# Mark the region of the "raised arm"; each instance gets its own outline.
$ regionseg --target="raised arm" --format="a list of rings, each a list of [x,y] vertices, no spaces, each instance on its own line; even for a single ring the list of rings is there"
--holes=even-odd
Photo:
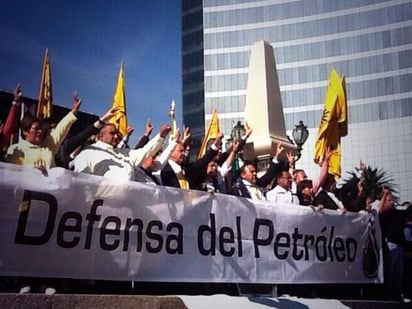
[[[0,151],[1,151],[7,146],[10,141],[11,136],[13,132],[14,124],[16,123],[19,114],[22,97],[21,85],[19,83],[14,91],[14,98],[13,102],[2,131],[1,130],[0,143]]]
[[[378,211],[379,213],[383,213],[391,208],[391,205],[387,205],[386,200],[389,198],[390,192],[387,188],[383,187],[382,190],[382,195],[378,205]]]
[[[77,134],[65,140],[66,149],[69,155],[79,146],[83,143],[92,135],[97,133],[112,116],[116,113],[117,109],[118,108],[114,107],[108,110],[97,120],[92,124],[88,126]]]
[[[327,177],[328,167],[329,161],[332,154],[332,151],[330,147],[327,147],[323,162],[322,163],[320,173],[312,182],[313,186],[313,192],[316,193],[317,193],[319,189],[324,183]]]
[[[149,140],[150,139],[150,135],[153,129],[153,124],[152,126],[151,122],[149,118],[146,122],[143,135],[140,137],[139,138],[136,144],[135,149],[141,148],[145,146]]]
[[[231,152],[230,150],[229,154],[224,162],[221,167],[221,169],[220,171],[222,176],[224,177],[230,172],[232,165],[234,159],[236,154],[237,154],[239,145],[239,141],[235,138],[233,138],[231,148]]]
[[[130,126],[127,126],[126,133],[126,135],[122,137],[121,141],[118,144],[116,148],[120,149],[125,148],[123,149],[129,148],[128,143],[130,137],[134,130],[134,128]]]
[[[79,99],[76,92],[74,92],[72,98],[72,108],[70,112],[61,120],[59,122],[56,127],[50,134],[57,151],[57,148],[64,139],[68,133],[72,125],[77,119],[76,115],[80,108],[82,102],[80,98]]]
[[[169,133],[171,131],[171,127],[167,124],[163,124],[160,128],[159,133],[148,142],[143,148],[135,149],[130,151],[130,157],[132,161],[134,166],[136,167],[146,158],[150,156],[154,156],[161,148],[163,144],[165,138]]]
[[[257,183],[256,184],[261,187],[266,187],[280,171],[281,170],[283,166],[279,160],[280,154],[283,152],[284,148],[281,143],[282,142],[278,142],[277,145],[275,154],[272,159],[270,163],[269,167],[264,175],[257,179]]]
[[[168,161],[171,151],[172,152],[176,145],[176,141],[175,139],[171,141],[170,140],[168,145],[160,155],[154,160],[152,168],[152,172],[154,172],[161,171]]]

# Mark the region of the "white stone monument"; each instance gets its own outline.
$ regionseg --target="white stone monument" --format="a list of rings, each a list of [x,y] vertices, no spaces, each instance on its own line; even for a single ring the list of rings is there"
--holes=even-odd
[[[281,142],[286,151],[291,151],[296,154],[297,147],[289,139],[286,133],[284,115],[273,49],[271,45],[265,41],[258,41],[252,45],[250,57],[246,97],[244,117],[253,131],[245,147],[243,157],[247,160],[257,159],[258,163],[258,171],[262,171],[266,169],[269,161],[276,151],[277,143]]]

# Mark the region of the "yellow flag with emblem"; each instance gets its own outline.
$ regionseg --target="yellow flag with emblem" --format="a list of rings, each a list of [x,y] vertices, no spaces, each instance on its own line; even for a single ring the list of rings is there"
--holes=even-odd
[[[212,117],[210,121],[204,137],[203,137],[201,146],[199,150],[198,157],[199,158],[201,158],[205,153],[207,149],[208,144],[211,139],[215,139],[218,136],[219,132],[219,124],[218,113],[216,109],[213,112]]]
[[[52,103],[53,99],[52,88],[51,76],[50,67],[50,62],[49,58],[48,49],[46,49],[43,62],[41,78],[40,85],[36,115],[39,119],[50,118],[52,114]]]
[[[314,161],[318,163],[323,160],[327,147],[331,147],[333,151],[329,162],[328,173],[333,175],[336,177],[341,177],[341,145],[340,138],[348,134],[347,113],[346,84],[344,75],[341,78],[333,67],[330,72],[327,89],[324,101],[324,106],[321,120],[318,128],[317,137],[315,144]]]
[[[123,63],[122,63],[118,73],[118,75],[114,91],[112,103],[112,107],[115,107],[117,110],[115,114],[110,118],[108,122],[114,124],[122,135],[123,136],[127,135],[127,123],[126,104],[126,100],[124,86],[124,82]]]

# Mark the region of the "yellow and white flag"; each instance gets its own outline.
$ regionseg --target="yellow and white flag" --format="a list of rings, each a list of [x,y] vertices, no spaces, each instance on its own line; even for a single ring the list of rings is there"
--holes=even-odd
[[[115,114],[110,118],[108,122],[114,124],[122,135],[123,136],[127,135],[127,123],[126,104],[126,100],[124,86],[124,82],[123,63],[122,63],[118,73],[118,75],[114,91],[112,103],[112,107],[115,107],[117,110]]]
[[[205,153],[207,149],[208,143],[211,139],[215,139],[218,136],[219,132],[219,124],[218,113],[216,109],[213,112],[212,117],[210,121],[204,137],[203,137],[201,146],[199,150],[198,157],[199,158],[201,158]]]
[[[329,80],[327,88],[322,116],[318,129],[316,143],[315,141],[314,161],[317,163],[323,159],[327,147],[331,147],[333,150],[329,163],[328,172],[336,177],[341,177],[341,145],[340,141],[341,137],[346,136],[348,132],[347,115],[346,85],[344,76],[340,77],[339,76],[335,69],[332,68],[330,72]]]
[[[52,88],[51,76],[50,67],[50,62],[49,58],[48,49],[46,49],[44,58],[43,62],[40,86],[36,116],[41,119],[50,118],[52,114],[52,103],[53,99]]]

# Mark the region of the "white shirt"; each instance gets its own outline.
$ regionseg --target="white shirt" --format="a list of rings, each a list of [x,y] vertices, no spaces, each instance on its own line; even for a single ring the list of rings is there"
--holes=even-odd
[[[297,196],[292,193],[292,191],[287,190],[282,187],[278,185],[275,188],[267,192],[266,196],[267,200],[275,202],[300,205],[299,204],[299,200]]]
[[[161,147],[164,139],[158,134],[143,147],[135,150],[130,150],[126,149],[122,150],[116,150],[110,145],[101,141],[98,141],[83,150],[79,154],[74,160],[74,170],[78,172],[85,172],[91,174],[103,176],[119,181],[123,181],[134,180],[134,170],[146,157],[154,155]]]
[[[266,199],[261,189],[257,186],[252,184],[248,181],[244,179],[242,179],[243,184],[244,184],[248,191],[251,197],[251,199],[256,200],[266,200]]]

